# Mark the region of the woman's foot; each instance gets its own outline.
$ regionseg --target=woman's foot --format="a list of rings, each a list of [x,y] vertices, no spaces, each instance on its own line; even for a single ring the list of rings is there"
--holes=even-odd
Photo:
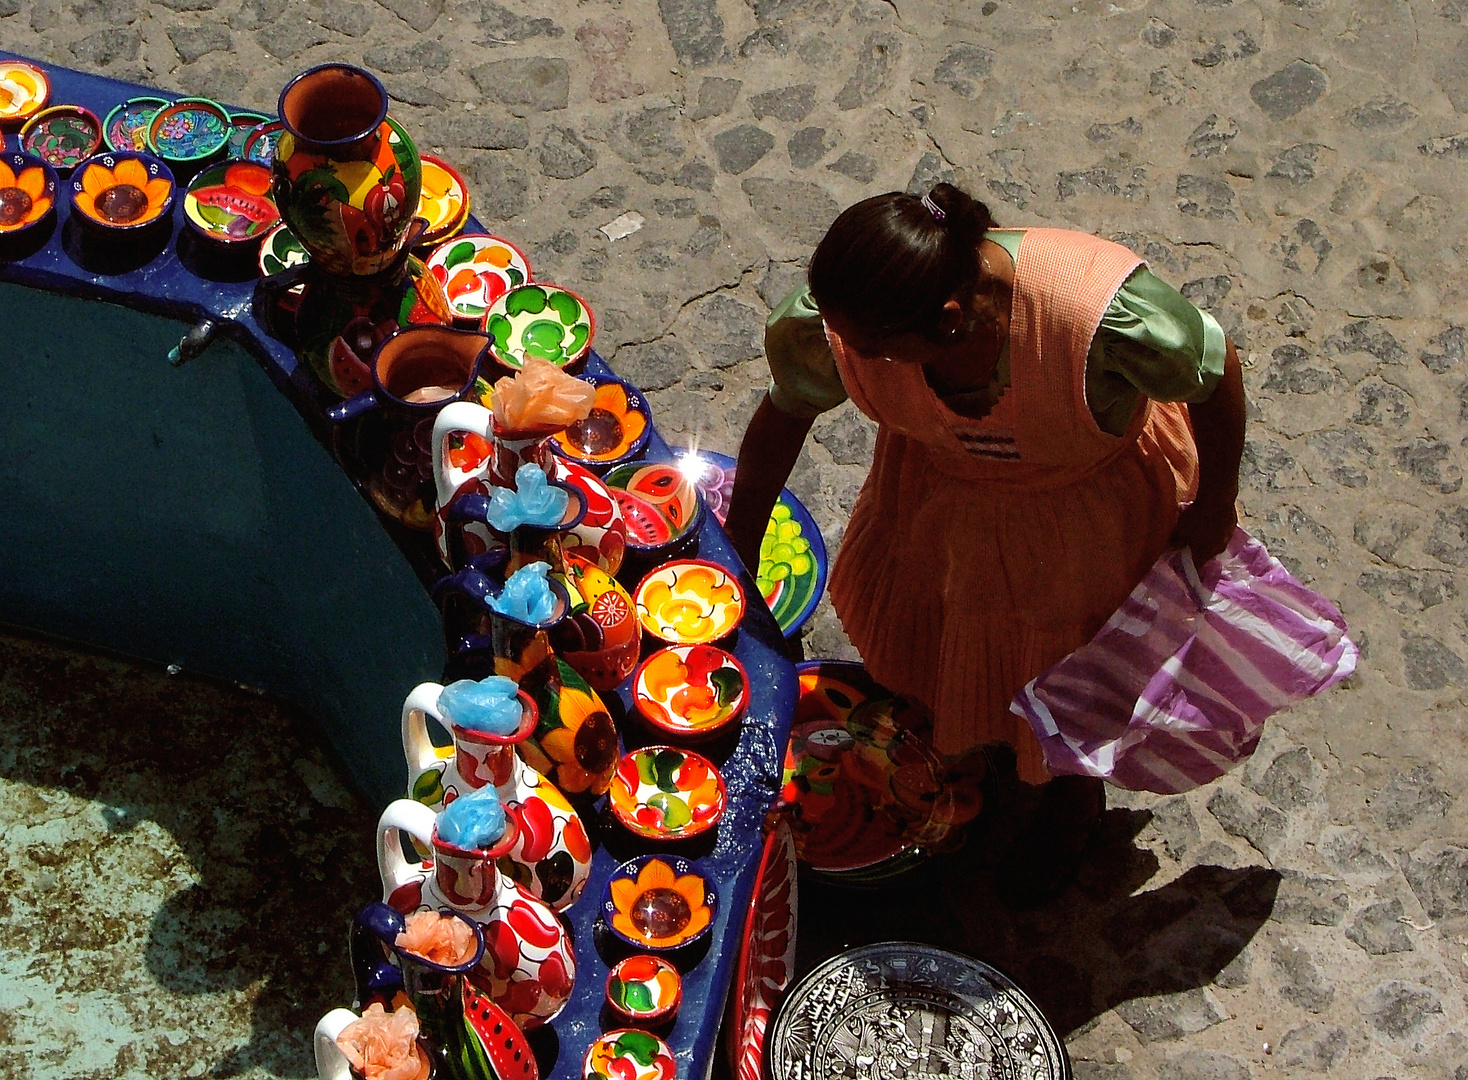
[[[1030,820],[1022,826],[996,869],[996,887],[1002,901],[1011,908],[1028,909],[1041,906],[1060,895],[1075,877],[1083,851],[1099,820],[1105,804],[1104,781],[1093,777],[1063,776],[1050,780],[1042,790],[1039,805]]]

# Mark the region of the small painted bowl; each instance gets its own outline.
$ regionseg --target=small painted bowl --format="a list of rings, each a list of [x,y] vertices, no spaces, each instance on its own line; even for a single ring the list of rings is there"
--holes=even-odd
[[[65,172],[96,153],[102,144],[102,124],[94,112],[80,105],[64,104],[44,109],[34,114],[23,126],[20,133],[21,149],[41,158],[60,172]]]
[[[673,1019],[681,1005],[682,989],[681,977],[675,967],[666,960],[652,955],[640,954],[625,958],[615,965],[608,975],[605,992],[606,1001],[611,1010],[627,1022],[638,1025],[654,1025]]]
[[[652,430],[650,406],[637,390],[613,376],[584,373],[578,377],[596,387],[596,400],[589,416],[554,434],[550,447],[558,454],[598,472],[639,457],[645,449]]]
[[[510,242],[489,234],[461,234],[437,246],[425,259],[430,271],[444,287],[451,310],[456,319],[472,322],[482,329],[491,306],[512,289],[529,281],[531,273],[528,261],[521,250]]]
[[[262,239],[258,259],[258,263],[262,276],[272,276],[292,267],[310,262],[309,254],[299,241],[283,222],[273,227]]]
[[[0,126],[11,127],[19,126],[42,109],[49,99],[51,90],[49,79],[43,71],[34,65],[17,60],[0,60]]]
[[[157,111],[168,104],[167,100],[159,97],[142,96],[129,99],[115,106],[107,115],[103,124],[104,145],[111,150],[147,151],[147,128]]]
[[[0,151],[0,238],[9,238],[24,232],[41,223],[55,211],[59,181],[55,170],[41,158],[22,152]]]
[[[621,759],[609,790],[609,803],[614,816],[628,830],[641,837],[658,840],[683,840],[702,834],[716,825],[727,807],[727,792],[723,778],[715,765],[696,753],[667,746],[649,746],[627,753]]]
[[[676,1080],[677,1071],[675,1058],[666,1043],[648,1032],[634,1029],[619,1029],[602,1034],[589,1047],[583,1060],[583,1080]]]
[[[497,361],[514,371],[520,369],[528,358],[544,359],[562,368],[570,368],[583,362],[590,351],[595,328],[595,317],[590,307],[576,294],[557,285],[536,283],[519,286],[494,301],[488,312],[486,329],[492,338],[491,351]]]
[[[271,194],[271,174],[269,168],[254,162],[236,160],[205,167],[190,183],[184,197],[184,211],[187,222],[198,232],[210,240],[227,244],[259,242],[266,233],[281,221]]]
[[[175,191],[175,180],[167,166],[152,155],[129,151],[103,152],[76,166],[70,181],[72,213],[86,225],[107,232],[127,232],[148,227],[167,215],[172,207]]]
[[[620,865],[613,872],[603,892],[602,914],[607,927],[614,936],[637,949],[650,952],[665,952],[692,944],[709,933],[718,910],[718,895],[713,883],[689,860],[676,856],[650,854],[639,856]]]
[[[201,166],[223,153],[231,130],[229,114],[221,105],[205,98],[181,98],[166,105],[156,113],[149,125],[147,135],[149,150],[169,164],[189,170]]]
[[[740,584],[723,566],[702,560],[676,560],[665,564],[643,577],[634,594],[634,604],[645,631],[671,644],[700,644],[717,640],[732,632],[742,619],[746,601]]]
[[[601,478],[617,502],[626,522],[628,534],[627,545],[632,551],[654,560],[663,558],[682,546],[697,532],[702,520],[702,504],[695,481],[672,463],[634,461],[612,467]]]
[[[227,136],[225,154],[230,159],[245,159],[245,143],[251,133],[262,124],[270,122],[273,117],[257,112],[248,110],[228,110],[229,120],[229,131]]]
[[[748,676],[743,667],[733,655],[710,644],[670,646],[655,651],[639,667],[633,681],[633,703],[639,715],[652,727],[662,733],[687,741],[706,740],[742,718],[748,703]]]
[[[270,167],[273,163],[276,146],[284,129],[283,122],[273,119],[254,128],[246,135],[241,156],[245,159]]]
[[[470,213],[470,198],[466,182],[460,173],[447,162],[433,155],[423,154],[421,158],[422,170],[421,192],[417,215],[428,221],[428,228],[417,241],[417,248],[429,248],[462,232]]]

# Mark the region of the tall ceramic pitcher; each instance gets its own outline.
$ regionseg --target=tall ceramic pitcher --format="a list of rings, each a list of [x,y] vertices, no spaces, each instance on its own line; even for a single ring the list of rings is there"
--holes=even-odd
[[[471,790],[493,784],[519,831],[519,840],[498,863],[499,870],[558,911],[568,909],[583,893],[590,869],[591,849],[585,828],[574,810],[552,783],[518,757],[515,748],[535,733],[538,712],[530,696],[521,691],[523,723],[507,737],[462,726],[438,707],[443,685],[429,682],[417,686],[405,700],[402,713],[402,740],[407,764],[409,797],[435,810]],[[454,746],[440,751],[429,738],[427,723],[429,717],[449,730]]]

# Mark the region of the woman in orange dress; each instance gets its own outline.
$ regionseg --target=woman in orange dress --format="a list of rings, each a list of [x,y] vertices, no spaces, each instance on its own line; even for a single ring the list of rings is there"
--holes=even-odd
[[[847,397],[879,425],[873,464],[851,517],[829,585],[833,606],[873,678],[928,705],[934,717],[934,744],[958,761],[996,743],[1013,749],[1019,780],[1038,785],[1050,779],[1038,744],[1025,722],[1007,708],[1017,690],[1094,635],[1168,545],[1188,545],[1199,563],[1221,552],[1233,530],[1244,425],[1243,389],[1237,356],[1216,322],[1150,274],[1128,249],[1083,233],[1053,229],[999,230],[984,205],[948,184],[921,198],[897,192],[864,200],[841,214],[811,257],[808,293],[791,294],[770,318],[765,341],[774,379],[744,438],[726,527],[746,566],[756,565],[765,522],[816,415]],[[1074,849],[1102,807],[1100,782],[1068,776],[1047,784],[1033,842]]]

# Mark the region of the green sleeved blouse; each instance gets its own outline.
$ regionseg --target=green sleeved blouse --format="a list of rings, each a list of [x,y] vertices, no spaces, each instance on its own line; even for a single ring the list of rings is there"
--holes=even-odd
[[[1111,300],[1088,354],[1086,377],[1087,400],[1100,429],[1116,435],[1124,434],[1140,395],[1156,400],[1195,403],[1208,399],[1224,371],[1225,335],[1215,319],[1186,300],[1177,290],[1140,267],[1129,276]],[[822,318],[804,285],[784,298],[766,320],[765,347],[771,371],[770,399],[777,408],[794,416],[813,417],[842,403],[847,397],[825,336]],[[994,230],[986,235],[1015,258],[1024,232],[1020,230]],[[1009,383],[1007,350],[999,363],[998,390]]]

